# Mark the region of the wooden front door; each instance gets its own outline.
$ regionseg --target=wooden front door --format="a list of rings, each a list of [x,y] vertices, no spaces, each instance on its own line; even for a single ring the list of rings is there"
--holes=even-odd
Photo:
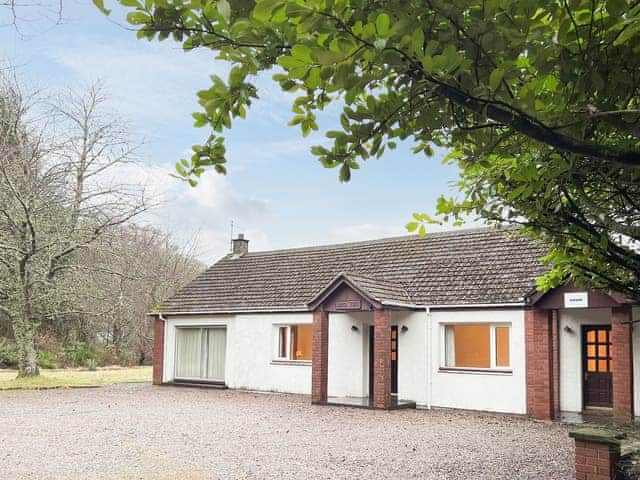
[[[398,388],[398,326],[391,326],[391,333],[391,394],[397,394]],[[374,387],[375,369],[374,347],[375,345],[375,327],[370,325],[369,330],[369,394],[370,398],[373,398]]]
[[[397,395],[398,389],[398,326],[392,326],[391,329],[391,394]]]
[[[584,406],[612,407],[612,372],[611,345],[610,341],[611,326],[583,326],[583,390]]]
[[[374,397],[375,359],[374,355],[375,339],[375,330],[374,326],[370,326],[369,329],[369,397],[372,402]]]

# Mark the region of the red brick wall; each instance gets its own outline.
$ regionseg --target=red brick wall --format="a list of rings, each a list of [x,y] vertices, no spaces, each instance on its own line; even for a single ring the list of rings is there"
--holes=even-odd
[[[631,421],[634,415],[633,408],[633,367],[632,342],[631,307],[625,307],[612,308],[612,324],[611,335],[613,370],[612,378],[613,388],[613,412],[614,420],[620,422]]]
[[[374,393],[373,404],[374,408],[388,409],[391,405],[391,311],[386,309],[378,309],[374,311],[374,329],[375,333],[374,346]]]
[[[164,332],[165,322],[159,318],[156,318],[154,324],[154,334],[153,357],[153,384],[158,385],[162,384],[163,374],[164,350]]]
[[[614,478],[615,467],[619,460],[620,456],[620,451],[619,447],[602,443],[598,443],[586,441],[575,440],[575,458],[576,480],[610,480]]]
[[[527,413],[535,418],[542,419],[554,419],[554,385],[553,362],[552,322],[548,310],[530,308],[525,311],[526,372]]]
[[[321,403],[327,401],[328,363],[328,313],[320,308],[313,312],[312,368],[312,402]]]

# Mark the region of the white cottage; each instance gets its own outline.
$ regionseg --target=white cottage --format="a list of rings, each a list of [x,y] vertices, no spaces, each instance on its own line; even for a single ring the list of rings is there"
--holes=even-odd
[[[580,412],[590,408],[606,409],[621,421],[640,411],[640,375],[633,365],[640,361],[640,341],[631,321],[640,319],[640,311],[619,295],[578,289],[568,285],[543,294],[535,291],[535,279],[546,271],[540,260],[545,248],[517,235],[513,230],[485,228],[335,245],[250,253],[247,240],[241,236],[233,242],[233,250],[163,305],[155,319],[154,384],[205,384],[232,388],[311,395],[313,404],[340,404],[374,408],[441,407],[527,414],[548,420],[563,412]]]

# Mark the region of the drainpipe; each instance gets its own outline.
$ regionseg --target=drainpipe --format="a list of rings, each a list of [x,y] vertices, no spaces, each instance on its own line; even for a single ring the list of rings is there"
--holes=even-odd
[[[425,312],[427,324],[427,347],[426,349],[428,354],[427,363],[427,409],[431,410],[432,404],[432,360],[433,356],[432,347],[432,327],[430,307],[425,305]]]

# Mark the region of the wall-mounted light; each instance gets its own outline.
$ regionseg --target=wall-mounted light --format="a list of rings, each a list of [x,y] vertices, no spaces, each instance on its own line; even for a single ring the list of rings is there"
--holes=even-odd
[[[571,334],[575,332],[574,331],[569,325],[565,325],[563,329],[566,332]]]
[[[359,327],[355,325],[352,325],[351,328],[351,330],[355,332],[359,331]]]
[[[404,324],[401,328],[401,332],[406,333],[408,331],[408,327],[405,325]]]

